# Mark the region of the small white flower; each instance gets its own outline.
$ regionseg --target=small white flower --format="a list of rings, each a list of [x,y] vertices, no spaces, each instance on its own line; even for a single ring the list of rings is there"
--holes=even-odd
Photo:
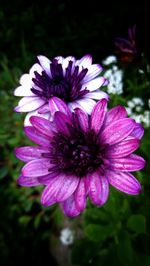
[[[74,239],[74,235],[72,230],[68,228],[63,228],[65,229],[61,230],[60,238],[61,242],[65,245],[71,245],[73,243]]]

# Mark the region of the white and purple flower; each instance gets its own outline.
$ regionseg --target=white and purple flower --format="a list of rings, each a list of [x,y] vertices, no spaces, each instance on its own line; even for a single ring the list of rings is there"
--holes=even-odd
[[[66,103],[67,103],[72,112],[77,107],[90,114],[96,102],[94,101],[104,98],[108,99],[108,95],[106,93],[99,90],[100,87],[107,85],[107,81],[105,77],[98,75],[101,73],[102,69],[101,65],[97,64],[92,64],[92,59],[91,55],[87,55],[83,56],[80,60],[76,60],[73,56],[71,56],[64,58],[61,56],[56,57],[52,60],[50,60],[44,56],[41,55],[37,57],[38,63],[34,64],[30,70],[28,74],[24,74],[20,79],[20,86],[15,89],[14,95],[23,97],[19,102],[17,107],[15,109],[16,112],[28,112],[28,113],[25,119],[25,125],[30,125],[30,116],[41,116],[48,119],[52,119],[54,112],[54,105],[57,111],[61,111],[58,105],[56,108],[55,100],[54,96],[60,98]]]
[[[111,185],[123,192],[132,195],[138,195],[141,191],[141,186],[139,182],[130,172],[138,171],[144,167],[145,163],[144,159],[140,156],[132,153],[139,147],[144,131],[143,127],[132,119],[127,117],[126,109],[120,105],[113,108],[107,111],[107,99],[100,100],[94,107],[90,116],[81,109],[77,107],[72,113],[65,103],[56,97],[53,101],[58,102],[61,107],[62,111],[55,112],[53,122],[41,117],[34,116],[29,119],[32,125],[24,128],[25,134],[34,142],[39,146],[31,146],[16,148],[15,152],[17,157],[26,163],[21,171],[21,175],[18,179],[18,183],[22,186],[29,187],[42,185],[46,186],[43,191],[41,197],[41,203],[45,206],[50,206],[56,203],[59,203],[63,211],[67,216],[72,217],[79,215],[86,207],[87,198],[91,198],[90,199],[94,205],[101,206],[106,203],[109,193],[109,186]]]

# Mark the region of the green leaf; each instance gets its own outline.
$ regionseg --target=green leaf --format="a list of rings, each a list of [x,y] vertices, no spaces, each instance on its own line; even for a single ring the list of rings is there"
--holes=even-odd
[[[147,232],[146,231],[146,220],[144,216],[142,215],[133,215],[131,216],[130,216],[127,222],[127,227],[138,234],[143,233]]]
[[[76,264],[81,266],[82,265],[88,265],[89,263],[93,258],[97,252],[97,243],[92,242],[86,239],[80,239],[82,240],[78,240],[74,245],[72,251],[71,258],[73,265]]]
[[[29,215],[24,215],[25,216],[21,216],[19,219],[19,223],[24,226],[28,225],[28,224],[30,221],[32,217],[28,216]]]
[[[5,166],[4,166],[0,168],[0,179],[3,179],[8,173],[8,168]]]
[[[120,262],[122,266],[126,266],[129,265],[127,266],[133,265],[132,262],[132,252],[133,254],[131,242],[129,235],[126,231],[121,231],[121,232],[118,237],[118,244],[116,246],[116,250],[118,259]]]
[[[86,227],[85,228],[85,233],[87,237],[91,240],[95,242],[102,242],[112,235],[114,232],[114,226],[112,225],[104,226],[102,225],[90,224]]]

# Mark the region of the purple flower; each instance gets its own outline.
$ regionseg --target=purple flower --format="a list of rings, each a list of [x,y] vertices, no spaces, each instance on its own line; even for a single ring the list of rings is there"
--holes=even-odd
[[[144,167],[145,163],[144,158],[132,153],[140,146],[140,139],[142,138],[144,131],[141,124],[137,123],[132,119],[127,117],[126,109],[120,105],[107,111],[107,100],[102,98],[95,106],[90,116],[81,109],[77,108],[72,113],[62,100],[62,111],[55,112],[53,122],[49,121],[44,118],[34,116],[29,119],[32,125],[24,128],[25,134],[39,146],[32,146],[16,148],[15,152],[17,157],[27,164],[22,168],[21,175],[18,179],[18,183],[22,186],[30,187],[42,185],[46,186],[43,191],[41,197],[41,203],[45,206],[49,206],[59,202],[63,211],[68,216],[73,217],[78,215],[85,209],[87,198],[91,198],[90,199],[94,205],[101,206],[106,202],[109,194],[109,185],[113,186],[119,190],[127,194],[136,195],[141,192],[141,186],[138,181],[130,172],[138,171]],[[56,103],[58,98],[55,98]]]
[[[25,74],[21,76],[20,82],[20,86],[15,89],[14,94],[17,96],[23,96],[23,98],[19,101],[18,105],[15,109],[16,112],[29,112],[26,117],[25,121],[25,125],[31,125],[29,121],[30,116],[41,116],[50,119],[53,115],[56,110],[60,112],[60,105],[56,106],[55,97],[62,99],[66,103],[67,103],[70,109],[73,110],[78,107],[90,114],[96,102],[94,101],[104,98],[108,99],[108,95],[106,93],[99,90],[100,86],[107,85],[107,79],[98,75],[102,72],[102,67],[98,64],[92,64],[92,59],[91,55],[86,55],[79,60],[77,60],[72,56],[64,58],[60,56],[56,57],[51,61],[44,56],[39,55],[38,57],[38,63],[34,64],[30,70],[29,74]]]
[[[122,38],[120,37],[116,38],[115,43],[115,44],[118,49],[119,56],[121,61],[125,63],[130,63],[137,57],[139,52],[137,48],[135,34],[136,29],[136,25],[133,25],[135,26],[129,28],[128,33],[128,39]]]

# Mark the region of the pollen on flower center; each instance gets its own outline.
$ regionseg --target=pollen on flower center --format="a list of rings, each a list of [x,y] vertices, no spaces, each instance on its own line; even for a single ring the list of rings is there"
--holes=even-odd
[[[35,76],[32,80],[34,84],[31,90],[34,94],[43,98],[48,101],[51,97],[55,96],[60,98],[66,102],[70,102],[75,100],[87,93],[88,91],[85,89],[81,91],[82,86],[82,82],[81,82],[85,76],[88,70],[87,68],[83,68],[80,72],[79,70],[79,66],[77,66],[73,67],[73,62],[70,60],[67,67],[64,72],[64,70],[62,66],[62,64],[58,63],[58,59],[54,59],[50,64],[51,77],[50,75],[49,77],[45,71],[44,71],[40,74],[36,71],[34,72]],[[41,89],[40,90],[36,88],[36,86]]]
[[[93,131],[88,132],[84,135],[82,132],[78,132],[76,131],[70,139],[67,138],[63,135],[58,133],[58,134],[54,136],[52,144],[53,147],[51,153],[51,159],[50,157],[51,162],[57,165],[62,172],[74,174],[80,177],[81,177],[85,176],[88,172],[92,172],[101,165],[102,161],[100,154],[100,150],[98,145],[97,145],[95,136]]]

